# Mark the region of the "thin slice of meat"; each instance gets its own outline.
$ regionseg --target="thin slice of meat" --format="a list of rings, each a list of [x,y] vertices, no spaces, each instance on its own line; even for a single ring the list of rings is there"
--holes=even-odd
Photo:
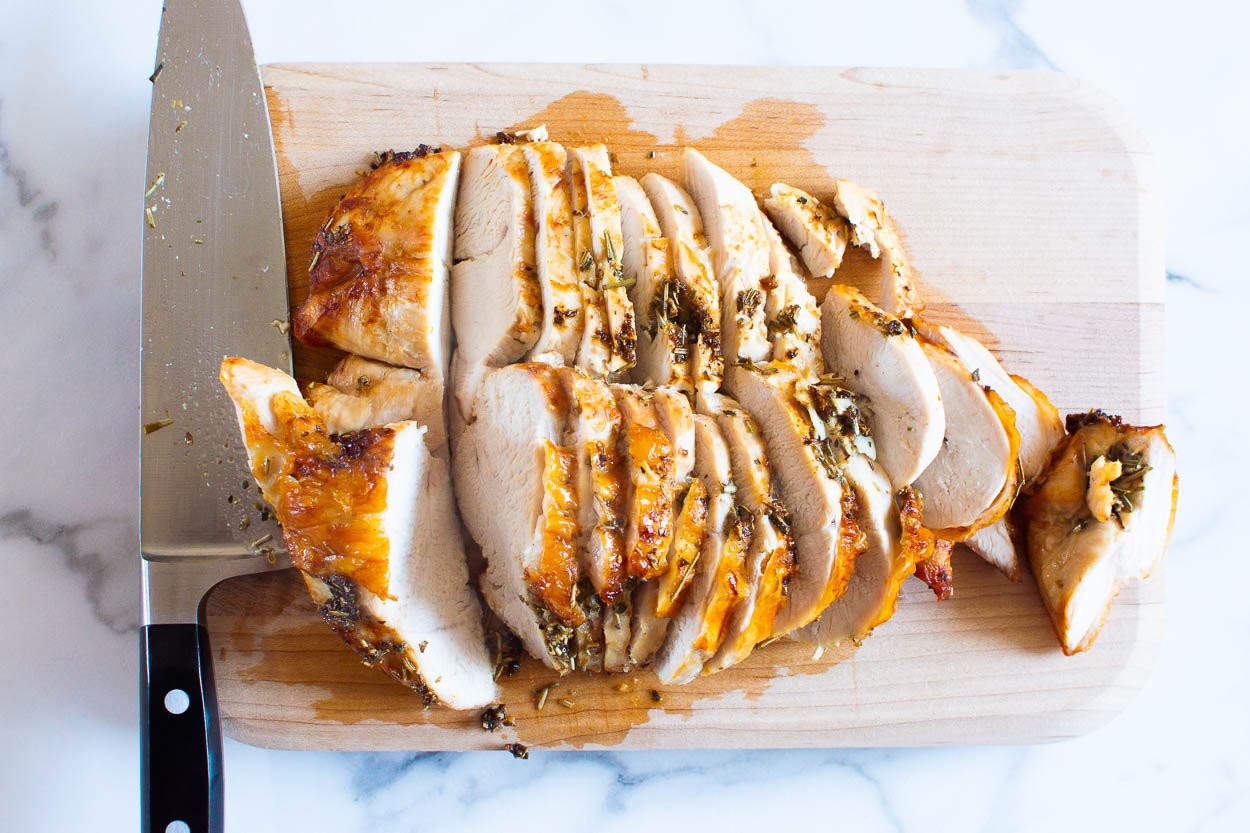
[[[915,481],[940,452],[946,429],[945,411],[935,372],[908,324],[878,308],[853,287],[836,284],[830,288],[821,307],[823,327],[821,344],[829,372],[843,380],[840,384],[867,397],[871,405],[870,421],[879,459],[889,479],[898,489]]]
[[[572,210],[572,224],[575,264],[582,298],[583,330],[577,353],[576,365],[596,378],[608,378],[613,360],[613,341],[604,296],[600,288],[600,263],[596,258],[596,250],[591,222],[586,177],[581,159],[577,154],[569,154],[566,175],[569,187]]]
[[[331,434],[344,434],[370,427],[406,420],[414,420],[426,427],[425,440],[431,453],[447,459],[447,440],[443,406],[443,385],[414,369],[397,367],[358,356],[350,355],[343,358],[328,376],[325,384],[312,383],[307,386],[307,399],[321,416]]]
[[[1126,425],[1118,418],[1098,411],[1068,417],[1069,436],[1055,449],[1033,492],[1022,501],[1021,513],[1027,532],[1028,555],[1039,589],[1065,655],[1087,650],[1094,642],[1124,581],[1145,579],[1163,558],[1174,520],[1178,484],[1174,453],[1161,426],[1141,427]]]
[[[542,319],[540,335],[531,350],[532,358],[559,357],[559,362],[570,367],[575,362],[582,335],[583,315],[579,275],[575,262],[571,194],[566,176],[567,155],[562,145],[547,141],[535,141],[522,146],[530,176],[536,230],[535,237],[535,260],[536,274],[542,295]]]
[[[696,556],[704,533],[698,514],[706,515],[706,501],[700,510],[697,496],[683,518],[694,463],[695,445],[693,410],[685,396],[670,388],[657,388],[649,392],[647,404],[657,425],[671,447],[673,464],[672,531],[665,569],[657,578],[640,583],[633,595],[631,657],[634,665],[647,665],[663,642],[671,617],[677,608],[679,590],[663,580],[670,576],[685,578],[693,565],[692,550]],[[666,586],[670,589],[667,598],[663,592]],[[684,559],[688,564],[674,563],[675,558],[678,562]]]
[[[578,563],[579,514],[577,474],[578,450],[567,430],[570,408],[557,369],[543,363],[523,363],[489,371],[483,379],[473,406],[476,420],[465,428],[453,457],[456,493],[467,529],[481,547],[487,566],[480,583],[488,604],[534,656],[561,673],[571,670],[575,650],[574,631],[586,618],[575,600],[581,572]]]
[[[945,415],[945,434],[940,451],[914,484],[924,497],[924,524],[940,537],[958,542],[999,520],[1012,505],[1020,483],[1018,460],[1019,436],[1015,429],[1014,413],[997,392],[982,385],[950,350],[923,339],[921,345],[937,380]]]
[[[573,149],[570,156],[578,163],[573,169],[581,171],[587,199],[587,207],[595,269],[596,286],[601,295],[611,342],[611,357],[608,364],[609,373],[620,379],[632,369],[636,361],[636,335],[635,314],[622,264],[621,214],[606,147],[602,143]]]
[[[765,313],[772,349],[771,357],[776,360],[786,361],[814,376],[819,376],[825,372],[825,361],[821,348],[822,320],[819,306],[807,286],[807,270],[798,262],[767,217],[761,217],[769,244],[770,262],[770,278],[765,281],[766,295]]]
[[[779,499],[790,510],[791,530],[797,553],[797,568],[788,585],[788,603],[777,613],[772,635],[785,635],[812,622],[844,590],[862,542],[853,513],[854,493],[844,487],[844,479],[837,466],[834,447],[814,410],[798,402],[797,395],[811,386],[808,380],[796,369],[779,361],[768,365],[730,368],[727,377],[727,389],[756,419],[769,450]]]
[[[763,203],[767,215],[796,250],[802,262],[814,277],[831,278],[842,262],[851,232],[849,225],[832,207],[826,206],[809,193],[782,183],[774,183],[770,190],[770,195]]]
[[[330,438],[318,415],[302,398],[294,380],[280,372],[244,359],[228,358],[221,363],[221,381],[234,402],[254,478],[281,523],[286,547],[327,623],[371,665],[379,668],[421,694],[427,704],[442,702],[456,709],[479,708],[498,697],[483,636],[480,607],[468,581],[467,565],[446,463],[430,454],[417,422],[402,421]]]
[[[386,153],[381,162],[340,200],[319,232],[313,246],[313,261],[309,270],[309,295],[291,317],[295,337],[310,345],[332,345],[348,352],[419,370],[428,378],[442,384],[447,376],[451,339],[448,298],[448,272],[451,260],[452,213],[456,198],[461,159],[459,152],[431,152],[425,147],[411,153]]]
[[[902,235],[885,205],[874,192],[849,180],[841,179],[835,182],[834,207],[851,226],[851,243],[866,250],[874,259],[880,260],[882,269],[881,297],[876,301],[882,309],[896,317],[906,319],[916,317],[925,307],[919,295],[918,276],[904,247]]]
[[[775,618],[787,601],[787,589],[795,568],[795,542],[791,536],[788,513],[775,494],[768,455],[762,432],[752,416],[732,398],[718,394],[700,396],[700,409],[715,420],[729,448],[736,499],[753,517],[754,525],[751,543],[744,565],[745,592],[742,599],[735,607],[725,627],[725,637],[717,654],[704,665],[703,673],[713,673],[738,663],[750,655],[756,645],[772,635]]]
[[[765,315],[765,282],[770,273],[770,252],[762,217],[753,195],[747,187],[692,148],[684,148],[682,158],[685,184],[697,208],[712,255],[712,263],[721,289],[722,309],[722,344],[724,355],[732,361],[737,358],[758,362],[769,359],[771,347]]]
[[[707,531],[684,602],[670,625],[667,637],[653,663],[653,669],[662,683],[685,683],[697,676],[706,661],[719,649],[729,617],[745,592],[743,564],[752,533],[750,513],[735,503],[728,449],[713,420],[700,414],[694,416],[696,449],[694,473],[709,496]]]
[[[690,371],[695,390],[714,392],[721,387],[725,369],[723,356],[720,291],[707,251],[708,246],[697,207],[690,195],[674,182],[655,173],[649,173],[640,180],[655,212],[662,231],[669,244],[671,261],[682,290],[679,300],[687,327],[695,332],[687,337],[694,339]]]
[[[487,370],[514,362],[526,355],[540,336],[542,319],[542,294],[535,270],[535,244],[531,190],[527,164],[521,148],[513,145],[487,145],[472,149],[466,155],[455,215],[455,264],[452,269],[451,310],[457,345],[453,366],[453,389],[460,413],[466,421],[472,420],[471,403]]]
[[[672,266],[668,240],[663,235],[654,211],[642,187],[632,177],[618,176],[613,179],[620,204],[623,248],[622,261],[637,324],[637,363],[630,376],[639,384],[668,385],[687,393],[694,391],[689,369],[693,344],[688,343],[691,336],[697,339],[697,335],[685,325],[681,301],[681,288]]]
[[[1027,487],[1041,473],[1052,451],[1064,436],[1063,424],[1057,411],[1045,395],[1025,380],[1008,374],[993,355],[981,342],[948,326],[921,326],[925,337],[946,347],[972,372],[979,382],[997,392],[1012,409],[1019,438],[1019,462],[1021,485]],[[975,533],[965,542],[972,550],[1013,580],[1019,580],[1019,560],[1024,549],[1017,545],[1009,517],[1005,516],[993,524]]]
[[[847,584],[846,592],[831,604],[805,632],[804,636],[822,647],[836,646],[848,641],[858,644],[870,634],[874,628],[892,617],[904,579],[914,572],[915,562],[911,552],[902,546],[902,530],[891,484],[879,466],[863,454],[850,454],[842,464],[842,470],[850,487],[855,493],[858,512],[856,519],[859,529],[865,537],[865,549],[856,556],[854,571]]]

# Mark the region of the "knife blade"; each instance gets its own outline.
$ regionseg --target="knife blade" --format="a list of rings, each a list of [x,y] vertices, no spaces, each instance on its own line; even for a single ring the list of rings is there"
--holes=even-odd
[[[209,589],[224,578],[271,568],[270,558],[281,550],[280,530],[266,514],[251,481],[232,406],[217,378],[223,355],[242,356],[291,372],[285,259],[276,161],[264,89],[239,0],[167,0],[163,10],[153,82],[144,206],[141,356],[141,557],[145,622],[141,634],[141,754],[144,830],[163,831],[177,820],[196,832],[222,830],[221,745],[207,636],[201,620],[201,602]]]

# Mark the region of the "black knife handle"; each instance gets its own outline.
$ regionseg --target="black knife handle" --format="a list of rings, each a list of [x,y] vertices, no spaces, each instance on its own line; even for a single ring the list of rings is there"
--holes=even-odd
[[[143,626],[140,635],[141,769],[142,833],[161,833],[184,830],[194,833],[223,833],[223,788],[221,764],[221,738],[207,630],[198,624],[159,624]],[[183,822],[187,827],[168,826],[177,821]]]

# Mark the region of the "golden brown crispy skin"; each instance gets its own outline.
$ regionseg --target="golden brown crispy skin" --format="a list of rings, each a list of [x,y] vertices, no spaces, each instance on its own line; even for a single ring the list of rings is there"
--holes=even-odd
[[[544,523],[542,551],[537,569],[529,571],[526,578],[533,592],[566,626],[575,627],[583,623],[586,617],[577,602],[576,591],[579,579],[576,544],[578,536],[578,508],[575,483],[576,455],[572,450],[561,448],[548,441],[546,445],[543,481],[545,492],[543,506]]]
[[[267,502],[274,506],[293,565],[306,572],[324,579],[336,576],[352,581],[380,597],[388,597],[388,543],[383,532],[381,514],[386,505],[386,479],[396,427],[388,426],[366,430],[331,439],[316,413],[297,395],[279,392],[273,399],[277,431],[274,436],[265,431],[256,412],[242,402],[245,441],[253,456],[253,474]]]
[[[668,554],[673,532],[673,515],[672,510],[674,457],[672,448],[667,438],[660,430],[634,423],[628,426],[627,439],[631,464],[639,469],[633,476],[638,514],[638,541],[627,557],[629,575],[644,580],[656,578],[666,571],[668,564]]]
[[[328,345],[396,365],[418,369],[430,377],[440,379],[444,369],[436,358],[430,336],[443,330],[444,304],[430,304],[430,287],[445,252],[437,250],[433,233],[436,210],[458,166],[459,153],[434,152],[424,146],[413,152],[390,154],[341,199],[315,239],[309,275],[310,295],[293,315],[293,332],[302,342],[315,346]],[[444,286],[438,296],[447,297]]]
[[[745,581],[744,570],[745,559],[753,534],[753,520],[750,512],[740,505],[736,505],[726,521],[729,526],[725,548],[710,589],[700,632],[692,647],[710,656],[716,653],[724,639],[726,625],[735,606],[750,593],[750,589]]]
[[[665,573],[660,576],[655,613],[660,618],[670,618],[677,613],[684,599],[684,592],[695,575],[702,545],[705,537],[709,502],[706,488],[699,478],[693,478],[690,483],[675,525],[673,553]]]
[[[919,493],[909,486],[898,492],[895,499],[900,511],[901,530],[901,548],[907,561],[914,565],[914,573],[931,588],[939,600],[949,599],[953,593],[953,569],[951,563],[953,543],[936,537],[934,533],[922,526],[923,499]],[[900,585],[910,571],[897,576]]]
[[[868,538],[859,525],[860,508],[855,491],[845,482],[842,489],[841,512],[837,543],[837,559],[817,609],[822,611],[845,594],[858,556],[868,549]]]

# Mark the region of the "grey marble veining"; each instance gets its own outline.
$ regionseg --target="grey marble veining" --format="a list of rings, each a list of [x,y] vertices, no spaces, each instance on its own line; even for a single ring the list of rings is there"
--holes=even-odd
[[[678,4],[648,0],[628,5],[559,2],[540,15],[526,5],[368,3],[348,14],[332,0],[245,0],[260,60],[533,60],[846,64],[1060,69],[1092,82],[1119,100],[1156,150],[1167,219],[1168,427],[1180,459],[1181,505],[1167,568],[1170,625],[1154,676],[1121,717],[1085,738],[1052,746],[905,750],[533,754],[527,762],[499,753],[395,755],[274,752],[227,743],[228,830],[367,831],[781,829],[816,826],[863,831],[1250,830],[1250,673],[1244,660],[1250,610],[1241,597],[1250,575],[1237,526],[1250,454],[1241,312],[1250,293],[1243,250],[1250,214],[1248,11],[1222,2],[1093,4],[1076,0],[918,0],[873,6],[767,0]],[[0,327],[6,342],[0,354],[0,574],[3,578],[0,655],[0,831],[134,829],[137,823],[136,689],[138,418],[137,408],[139,247],[149,83],[160,3],[87,0],[70,7],[5,0],[0,9]]]

